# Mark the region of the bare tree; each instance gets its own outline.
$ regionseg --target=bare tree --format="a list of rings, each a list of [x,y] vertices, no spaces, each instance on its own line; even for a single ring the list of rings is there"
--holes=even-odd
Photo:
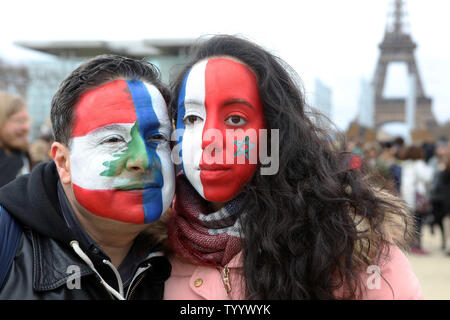
[[[6,62],[0,61],[0,90],[8,91],[13,94],[17,94],[25,97],[27,93],[27,88],[29,84],[30,80],[29,73],[27,67],[22,65],[15,65],[7,64]]]

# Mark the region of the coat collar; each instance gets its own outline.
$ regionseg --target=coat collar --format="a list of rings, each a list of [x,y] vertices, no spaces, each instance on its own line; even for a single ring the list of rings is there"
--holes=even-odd
[[[31,231],[31,236],[33,251],[33,289],[37,291],[46,291],[53,290],[67,284],[77,273],[81,277],[93,274],[94,273],[82,260],[77,258],[70,250],[70,247],[59,244],[58,242],[49,238],[40,236],[40,235]]]
[[[81,278],[95,274],[93,270],[80,258],[77,256],[69,245],[65,245],[53,239],[31,232],[31,239],[33,250],[33,289],[37,291],[49,291],[68,284],[78,277]],[[122,279],[125,288],[131,281],[134,274],[139,267],[150,262],[154,265],[152,278],[157,278],[166,279],[170,273],[170,265],[168,263],[162,263],[160,259],[167,260],[167,258],[157,255],[155,249],[149,249],[142,245],[146,241],[145,237],[138,237],[135,241],[134,250],[128,254],[124,261],[128,269],[132,269],[131,272],[126,272],[132,275],[127,279]],[[114,277],[114,284],[116,278],[111,269],[102,263],[104,256],[99,251],[92,252],[85,252],[93,262],[97,270],[108,283],[108,278]]]

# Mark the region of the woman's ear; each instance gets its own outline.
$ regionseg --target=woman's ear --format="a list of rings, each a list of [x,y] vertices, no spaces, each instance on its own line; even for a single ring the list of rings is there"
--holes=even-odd
[[[51,149],[51,156],[56,165],[57,169],[62,184],[71,184],[70,157],[70,153],[68,148],[64,144],[57,142],[53,142]]]

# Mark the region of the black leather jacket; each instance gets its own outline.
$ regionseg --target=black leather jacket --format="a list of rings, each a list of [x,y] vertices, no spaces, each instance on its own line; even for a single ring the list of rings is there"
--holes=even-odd
[[[22,176],[0,189],[0,204],[23,230],[12,264],[0,289],[0,299],[55,299],[59,300],[82,299],[115,299],[119,296],[128,299],[163,299],[164,282],[170,276],[171,268],[169,261],[160,251],[150,236],[143,233],[136,238],[132,248],[118,270],[112,266],[109,259],[100,248],[82,240],[79,234],[69,227],[61,208],[60,195],[58,196],[58,182],[59,178],[54,163],[45,163],[36,167],[30,175]],[[0,249],[8,244],[7,240],[0,244]],[[4,235],[8,235],[8,230],[4,230]],[[126,278],[120,279],[120,274]]]
[[[68,247],[63,246],[55,240],[40,235],[28,229],[25,229],[14,260],[8,275],[0,291],[0,299],[64,300],[107,299],[116,299],[101,283],[99,276]],[[139,274],[135,273],[133,279],[124,284],[125,299],[141,299],[158,300],[163,298],[164,283],[170,274],[170,265],[166,257],[152,254],[137,267],[141,267]],[[117,279],[112,269],[105,265],[97,264],[96,268],[104,280],[118,291]]]

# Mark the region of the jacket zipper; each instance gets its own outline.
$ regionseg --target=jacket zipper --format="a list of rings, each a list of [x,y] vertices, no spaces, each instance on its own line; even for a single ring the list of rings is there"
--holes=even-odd
[[[136,288],[141,281],[143,277],[144,277],[146,273],[143,272],[145,272],[151,267],[151,263],[149,263],[144,267],[142,267],[138,269],[130,283],[130,285],[127,291],[125,298],[128,300],[130,300],[130,298],[134,292]]]
[[[231,291],[232,290],[230,282],[229,275],[230,270],[229,270],[228,266],[223,267],[225,268],[219,268],[221,274],[224,287],[226,290],[226,291],[228,295]]]
[[[133,287],[130,291],[127,297],[126,298],[127,300],[131,300],[131,298],[135,290],[145,276],[145,274],[142,274],[140,278],[136,281]]]
[[[131,300],[131,298],[138,285],[139,285],[145,276],[147,274],[142,273],[141,275],[140,273],[140,278],[134,283],[132,288],[130,289],[126,298],[127,300]],[[112,300],[117,300],[103,285],[102,286],[109,295]],[[102,284],[102,282],[100,279],[100,284]]]

